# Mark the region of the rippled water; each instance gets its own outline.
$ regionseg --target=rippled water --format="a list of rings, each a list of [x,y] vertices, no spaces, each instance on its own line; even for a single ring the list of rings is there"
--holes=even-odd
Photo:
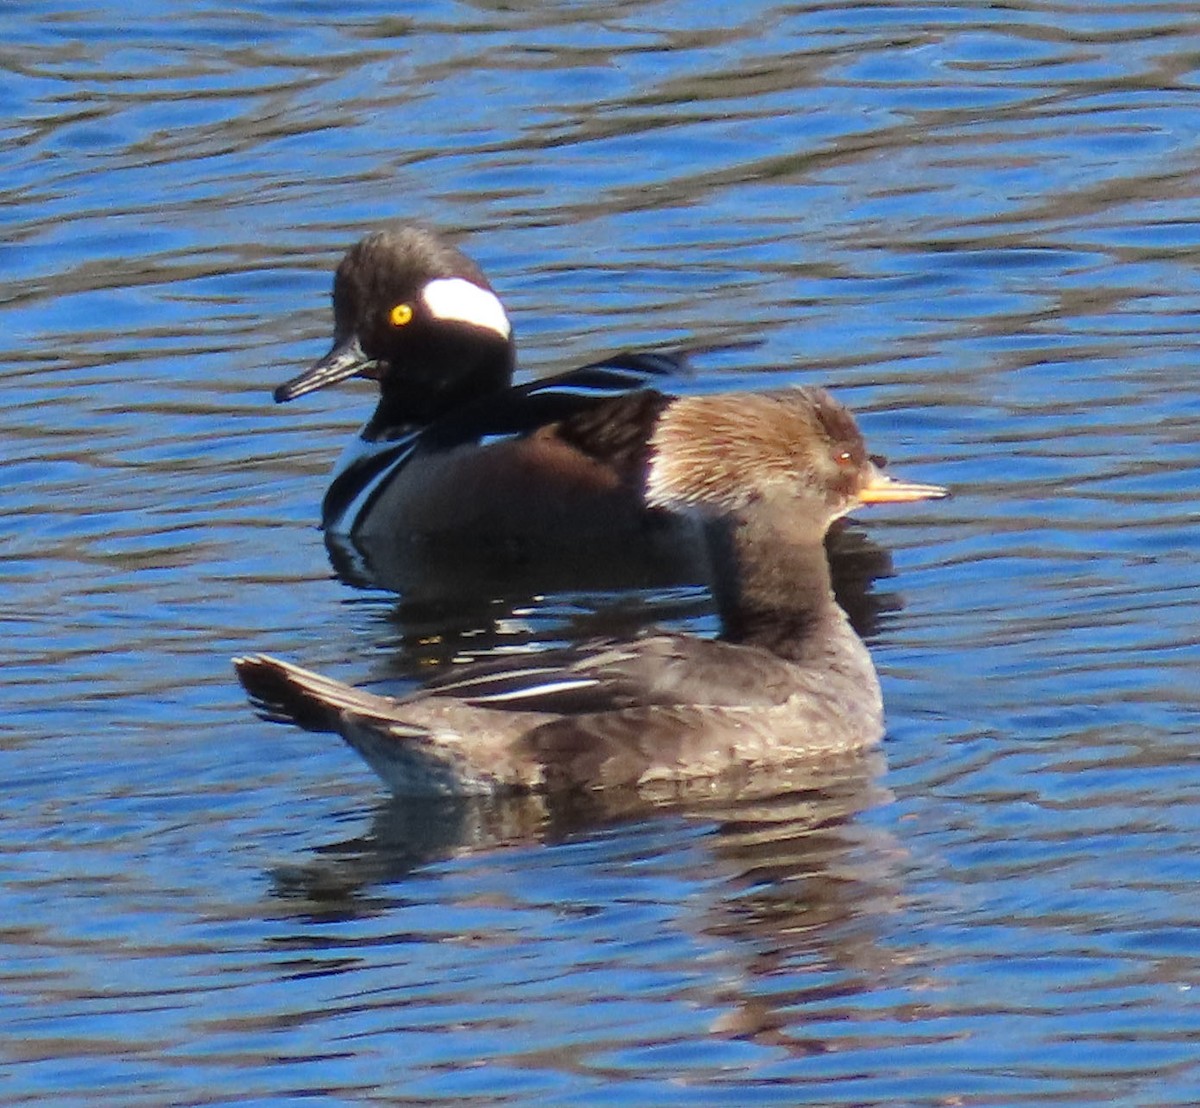
[[[163,4],[135,18],[120,4],[42,2],[0,10],[2,381],[0,839],[0,1097],[9,1103],[106,1099],[123,1104],[394,1100],[471,1103],[1191,1103],[1200,1098],[1200,910],[1197,567],[1200,90],[1194,8],[1181,3],[698,5],[674,2],[569,5]],[[705,360],[694,388],[809,380],[832,385],[859,410],[870,440],[910,476],[952,484],[954,501],[865,517],[870,540],[891,553],[894,576],[876,582],[872,648],[884,681],[890,729],[882,754],[763,798],[671,808],[395,804],[340,744],[256,720],[231,679],[230,654],[264,648],[357,681],[473,652],[634,625],[648,614],[705,632],[714,626],[703,592],[682,587],[639,597],[575,591],[451,616],[336,581],[314,522],[328,467],[372,402],[366,385],[274,408],[268,390],[326,348],[330,269],[360,232],[398,215],[457,232],[512,308],[528,373],[548,372],[621,347],[761,341]]]

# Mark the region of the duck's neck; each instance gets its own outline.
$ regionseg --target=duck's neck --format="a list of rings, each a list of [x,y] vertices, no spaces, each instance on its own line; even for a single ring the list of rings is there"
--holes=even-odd
[[[411,358],[411,363],[390,369],[382,381],[380,399],[374,414],[361,433],[367,442],[388,439],[429,424],[449,413],[509,387],[514,374],[514,354],[511,346],[469,350],[455,350],[448,345]]]
[[[852,640],[855,649],[863,649],[834,597],[823,537],[791,525],[790,519],[749,515],[710,522],[706,531],[714,582],[714,590],[723,627],[722,637],[732,641],[760,646],[791,661],[808,662],[834,642]]]

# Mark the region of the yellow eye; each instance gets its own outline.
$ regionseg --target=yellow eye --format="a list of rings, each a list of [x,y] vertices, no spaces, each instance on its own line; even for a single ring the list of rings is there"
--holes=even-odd
[[[396,327],[401,327],[409,323],[413,317],[413,309],[408,303],[401,303],[392,308],[389,314],[389,320],[392,325]]]

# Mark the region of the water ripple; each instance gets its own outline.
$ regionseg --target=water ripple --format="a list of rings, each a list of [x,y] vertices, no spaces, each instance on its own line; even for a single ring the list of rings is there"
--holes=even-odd
[[[1194,1103],[1196,815],[1197,392],[1197,71],[1191,7],[1178,3],[699,5],[645,1],[503,8],[490,4],[183,3],[142,8],[14,2],[0,16],[2,358],[0,776],[5,786],[0,977],[6,1093],[11,1101],[174,1103],[406,1100],[705,1103]],[[701,359],[691,390],[819,381],[840,390],[899,470],[954,486],[955,499],[914,512],[865,514],[857,540],[882,559],[866,631],[884,682],[889,728],[882,756],[750,793],[652,806],[617,796],[587,803],[392,804],[342,747],[256,721],[231,679],[230,654],[268,648],[352,680],[412,677],[462,657],[627,631],[651,618],[706,634],[715,624],[703,589],[544,592],[450,607],[339,584],[314,523],[328,467],[372,401],[365,385],[274,408],[268,391],[327,347],[331,266],[362,230],[401,215],[460,235],[512,308],[527,376],[635,345],[759,342]]]

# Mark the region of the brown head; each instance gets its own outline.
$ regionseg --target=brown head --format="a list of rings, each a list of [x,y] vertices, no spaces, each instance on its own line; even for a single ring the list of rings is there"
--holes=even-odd
[[[759,393],[744,393],[683,397],[664,410],[651,441],[652,452],[647,479],[647,499],[650,505],[684,513],[693,511],[708,517],[741,516],[761,505],[810,516],[818,539],[833,521],[863,504],[940,498],[949,494],[942,487],[898,480],[884,473],[869,454],[852,414],[823,388],[788,388]]]

